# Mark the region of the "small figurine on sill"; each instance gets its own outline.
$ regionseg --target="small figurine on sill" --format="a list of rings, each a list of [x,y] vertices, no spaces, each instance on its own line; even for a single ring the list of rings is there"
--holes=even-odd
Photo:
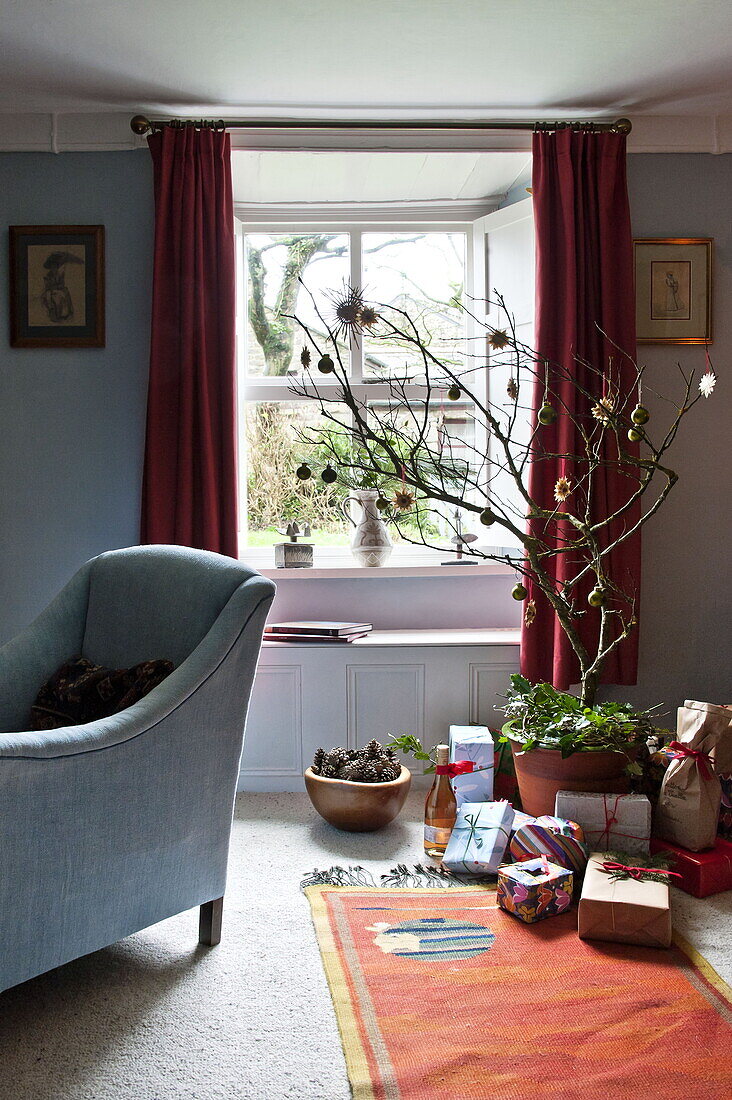
[[[310,524],[305,523],[302,529],[296,520],[288,523],[286,527],[278,529],[279,533],[288,537],[289,541],[275,544],[275,568],[308,568],[313,566],[313,543],[298,543],[298,537],[310,538],[311,534]]]
[[[462,521],[459,509],[456,509],[454,515],[454,524],[455,534],[450,541],[456,548],[456,556],[452,559],[440,563],[443,565],[473,565],[477,564],[477,559],[473,557],[463,558],[464,549],[477,540],[478,536],[472,533],[464,533],[462,527]]]

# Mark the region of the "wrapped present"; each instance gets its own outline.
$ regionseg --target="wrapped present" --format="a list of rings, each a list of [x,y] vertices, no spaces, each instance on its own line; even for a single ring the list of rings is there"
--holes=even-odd
[[[668,852],[673,858],[673,868],[681,877],[672,879],[672,884],[695,897],[701,898],[732,889],[732,843],[719,838],[712,849],[700,852],[692,852],[667,841],[652,837],[650,844],[651,853]]]
[[[479,874],[495,873],[503,859],[509,839],[514,812],[508,802],[487,802],[465,803],[458,807],[457,818],[442,860],[442,866],[452,871]]]
[[[514,809],[514,818],[511,827],[511,837],[521,828],[525,825],[532,824],[537,820],[534,816],[527,814],[523,811]]]
[[[712,752],[712,756],[715,772],[719,780],[721,789],[721,802],[718,829],[718,836],[728,840],[732,840],[732,721],[723,732]],[[732,715],[732,706],[726,705],[723,709]]]
[[[725,771],[725,759],[730,761],[728,770],[732,770],[732,711],[727,707],[687,700],[677,713],[677,738],[665,749],[672,759],[664,777],[654,819],[654,835],[693,851],[699,851],[713,846],[717,835],[721,801],[721,786],[717,771]]]
[[[544,856],[519,863],[500,867],[498,873],[497,902],[500,907],[527,923],[533,923],[539,920],[565,912],[570,906],[573,890],[573,872],[564,867],[554,864]]]
[[[452,784],[458,806],[466,802],[480,802],[493,800],[495,749],[492,735],[489,729],[483,726],[464,726],[450,725],[449,735],[450,764],[456,766],[452,774]],[[462,764],[462,771],[455,770]]]
[[[672,872],[656,868],[635,865],[631,854],[622,858],[629,860],[627,864],[617,858],[609,859],[604,853],[594,852],[590,856],[583,884],[578,913],[578,935],[584,939],[626,943],[655,947],[668,947],[671,943],[671,922],[668,879]]]
[[[641,794],[619,794],[586,792],[560,791],[556,795],[555,812],[558,816],[568,818],[579,823],[584,831],[584,838],[590,848],[598,850],[616,849],[635,854],[648,854],[651,829],[651,806],[648,798]]]
[[[584,871],[588,857],[589,851],[583,840],[582,828],[575,822],[547,815],[534,819],[517,829],[510,841],[509,852],[514,861],[518,863],[544,855],[556,864],[571,870],[580,876]]]
[[[501,731],[493,731],[495,742],[496,740],[494,771],[493,796],[495,800],[507,800],[515,807],[521,805],[513,755],[511,748],[507,741],[501,740]]]

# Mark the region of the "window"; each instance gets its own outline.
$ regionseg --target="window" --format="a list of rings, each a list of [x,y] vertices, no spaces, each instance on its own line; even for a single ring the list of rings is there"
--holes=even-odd
[[[301,377],[300,352],[309,341],[298,320],[308,327],[317,344],[327,338],[324,320],[333,323],[333,296],[349,284],[361,289],[367,301],[404,310],[416,323],[435,355],[460,371],[476,348],[480,328],[455,301],[484,298],[485,236],[482,223],[308,224],[299,213],[284,223],[239,224],[239,296],[238,345],[240,473],[240,549],[254,560],[283,537],[280,532],[288,522],[308,523],[322,564],[335,556],[346,557],[350,534],[340,506],[348,491],[343,485],[325,485],[318,476],[324,462],[312,435],[325,425],[317,401],[290,389]],[[420,358],[410,348],[365,334],[361,337],[340,337],[338,349],[356,395],[376,418],[400,416],[389,379],[404,378],[404,395],[414,407],[428,399]],[[479,437],[470,401],[453,402],[432,393],[428,412],[431,432],[449,440],[452,453],[473,464],[488,442]],[[434,515],[429,542],[437,548],[449,546],[453,517]],[[469,383],[477,401],[488,399],[489,371],[474,370]],[[396,535],[393,562],[402,554],[413,559],[418,553],[407,532],[402,544]],[[317,473],[308,482],[297,482],[293,472],[303,460],[311,462]],[[317,378],[321,390],[333,384],[326,375]],[[318,352],[310,343],[311,356],[317,362]]]

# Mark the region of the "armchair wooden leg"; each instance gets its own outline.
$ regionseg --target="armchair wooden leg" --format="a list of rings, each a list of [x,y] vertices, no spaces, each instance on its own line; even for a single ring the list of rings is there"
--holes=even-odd
[[[219,897],[200,906],[199,933],[199,943],[209,946],[214,946],[220,943],[221,938],[223,902],[223,897]]]

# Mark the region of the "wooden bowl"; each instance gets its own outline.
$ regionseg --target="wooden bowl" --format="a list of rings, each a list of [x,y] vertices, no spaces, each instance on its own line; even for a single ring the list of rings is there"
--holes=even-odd
[[[308,767],[304,775],[307,790],[314,808],[328,823],[341,830],[352,832],[374,831],[392,822],[402,809],[411,785],[411,773],[403,764],[401,773],[397,780],[389,782],[365,783],[323,777],[315,774]]]

